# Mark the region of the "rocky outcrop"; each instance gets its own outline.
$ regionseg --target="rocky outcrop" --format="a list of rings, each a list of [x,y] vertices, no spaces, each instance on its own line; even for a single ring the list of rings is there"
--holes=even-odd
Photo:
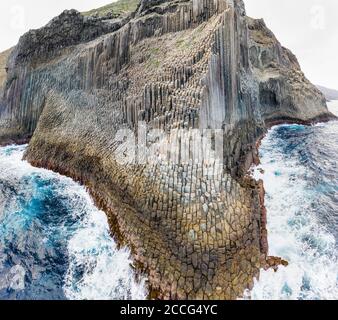
[[[271,31],[267,28],[263,20],[255,20],[247,17],[250,36],[250,58],[254,73],[259,84],[259,103],[262,117],[264,118],[266,124],[274,124],[287,121],[294,122],[308,123],[315,119],[320,119],[324,120],[333,116],[327,112],[325,98],[321,92],[312,84],[307,79],[301,70],[300,66],[296,57],[287,49],[282,47]]]
[[[1,93],[7,77],[7,71],[6,69],[7,61],[11,51],[11,49],[5,51],[1,53],[0,54],[0,93]]]
[[[338,90],[331,89],[321,86],[317,85],[317,87],[324,95],[327,101],[336,100],[338,100]]]
[[[40,29],[30,31],[21,37],[19,43],[16,47],[13,53],[14,59],[9,62],[17,64],[34,61],[36,62],[46,60],[56,55],[61,50],[68,47],[93,40],[102,35],[116,31],[128,22],[129,18],[119,19],[106,19],[106,17],[88,17],[84,16],[75,10],[66,10],[59,16],[50,21],[46,26]]]
[[[137,269],[146,272],[149,279],[150,297],[187,299],[234,299],[253,286],[253,278],[259,275],[260,268],[267,265],[266,211],[264,207],[263,185],[246,176],[246,171],[256,158],[256,143],[272,122],[291,120],[312,121],[321,117],[330,117],[323,96],[305,79],[294,56],[281,46],[262,21],[247,18],[242,0],[143,1],[136,11],[112,30],[104,29],[105,21],[96,21],[93,29],[75,11],[65,12],[45,28],[25,35],[11,55],[8,64],[8,77],[2,101],[0,117],[8,120],[8,125],[0,129],[0,142],[32,136],[25,158],[34,165],[45,167],[70,176],[86,185],[97,203],[107,214],[114,234],[120,243],[130,246]],[[143,151],[152,149],[156,151],[150,154]],[[78,28],[68,28],[74,22]],[[202,153],[202,162],[196,154]]]

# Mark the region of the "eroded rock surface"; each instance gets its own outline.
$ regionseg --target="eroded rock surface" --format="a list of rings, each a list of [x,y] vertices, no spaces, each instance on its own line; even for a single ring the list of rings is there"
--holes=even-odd
[[[10,49],[4,52],[0,53],[0,93],[6,81],[7,76],[7,72],[6,67],[7,61],[11,51]]]
[[[281,45],[270,30],[266,26],[263,20],[256,20],[247,18],[250,35],[250,58],[254,73],[259,82],[259,102],[262,116],[266,124],[277,123],[282,121],[309,122],[314,119],[318,119],[322,118],[325,120],[328,116],[325,99],[322,93],[312,84],[307,80],[301,69],[297,59],[291,51],[281,46]]]
[[[25,158],[34,165],[51,169],[70,176],[86,185],[99,206],[107,212],[112,230],[120,242],[131,247],[135,264],[149,276],[150,296],[158,298],[199,299],[235,299],[253,285],[253,277],[258,276],[260,268],[267,265],[267,235],[263,185],[247,177],[245,172],[256,158],[256,143],[271,123],[293,120],[303,122],[329,117],[324,97],[303,75],[293,54],[281,46],[262,21],[247,18],[242,0],[146,1],[142,0],[136,12],[122,21],[86,20],[73,10],[65,12],[46,27],[26,34],[12,53],[8,62],[8,76],[1,104],[0,118],[8,124],[0,128],[0,142],[32,136]],[[185,135],[193,134],[194,129],[222,129],[224,140],[223,163],[211,158],[208,162],[170,161],[160,158],[155,162],[139,164],[124,159],[123,139],[119,142],[115,139],[118,131],[123,128],[139,133],[140,121],[147,124],[148,130],[159,128],[170,134],[178,129],[186,129]],[[154,145],[156,140],[148,139],[146,146]]]

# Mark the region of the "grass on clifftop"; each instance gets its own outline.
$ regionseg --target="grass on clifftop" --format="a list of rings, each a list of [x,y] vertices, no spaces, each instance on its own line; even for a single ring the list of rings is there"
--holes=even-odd
[[[104,16],[110,13],[111,12],[114,16],[118,16],[135,11],[139,3],[139,0],[119,0],[119,1],[111,3],[105,6],[85,12],[81,13],[86,16],[94,15],[103,16]]]

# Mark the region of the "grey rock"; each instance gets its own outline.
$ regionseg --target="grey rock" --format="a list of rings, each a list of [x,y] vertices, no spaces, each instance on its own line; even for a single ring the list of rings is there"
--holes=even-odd
[[[271,124],[289,121],[308,123],[333,117],[327,110],[324,96],[305,78],[294,55],[282,46],[262,20],[254,20],[246,17],[243,1],[235,0],[148,1],[142,0],[136,14],[121,20],[104,20],[98,17],[84,17],[75,11],[66,11],[39,30],[32,30],[23,36],[8,58],[6,80],[0,92],[0,144],[31,138],[25,157],[33,165],[48,168],[72,177],[87,186],[99,207],[104,209],[118,241],[132,246],[135,265],[147,266],[149,281],[155,290],[156,298],[174,297],[180,299],[213,298],[234,299],[250,285],[267,253],[266,220],[263,186],[246,176],[247,168],[252,164],[257,142]],[[118,130],[127,128],[137,133],[140,116],[150,129],[162,129],[167,133],[183,126],[192,129],[224,129],[224,165],[215,176],[214,166],[192,165],[162,161],[136,165],[128,157],[121,141],[115,140]],[[212,263],[201,268],[203,256],[207,252]],[[202,192],[197,198],[194,191],[200,188]],[[240,274],[246,274],[243,281],[238,281]],[[193,281],[186,277],[187,267]],[[219,188],[214,187],[219,180],[223,182]],[[177,279],[177,285],[173,285],[173,278]],[[221,288],[214,293],[211,288]],[[156,136],[149,144],[156,143]]]

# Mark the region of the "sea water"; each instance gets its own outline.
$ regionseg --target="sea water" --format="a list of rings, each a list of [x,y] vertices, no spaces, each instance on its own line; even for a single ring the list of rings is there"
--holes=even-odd
[[[255,168],[254,176],[264,181],[266,192],[266,205],[268,213],[268,225],[269,255],[281,257],[289,262],[289,266],[279,268],[278,273],[271,270],[262,272],[252,292],[246,294],[253,299],[280,299],[305,300],[338,299],[338,149],[338,121],[332,121],[312,126],[292,125],[282,125],[273,127],[263,140],[260,149],[260,155],[261,165]],[[334,101],[329,104],[330,111],[338,115],[338,101]]]
[[[34,168],[22,159],[26,146],[10,146],[0,148],[0,299],[144,299],[147,295],[144,278],[137,281],[131,264],[130,253],[126,248],[118,249],[110,233],[106,215],[95,207],[90,197],[84,188],[70,179],[47,170]]]

